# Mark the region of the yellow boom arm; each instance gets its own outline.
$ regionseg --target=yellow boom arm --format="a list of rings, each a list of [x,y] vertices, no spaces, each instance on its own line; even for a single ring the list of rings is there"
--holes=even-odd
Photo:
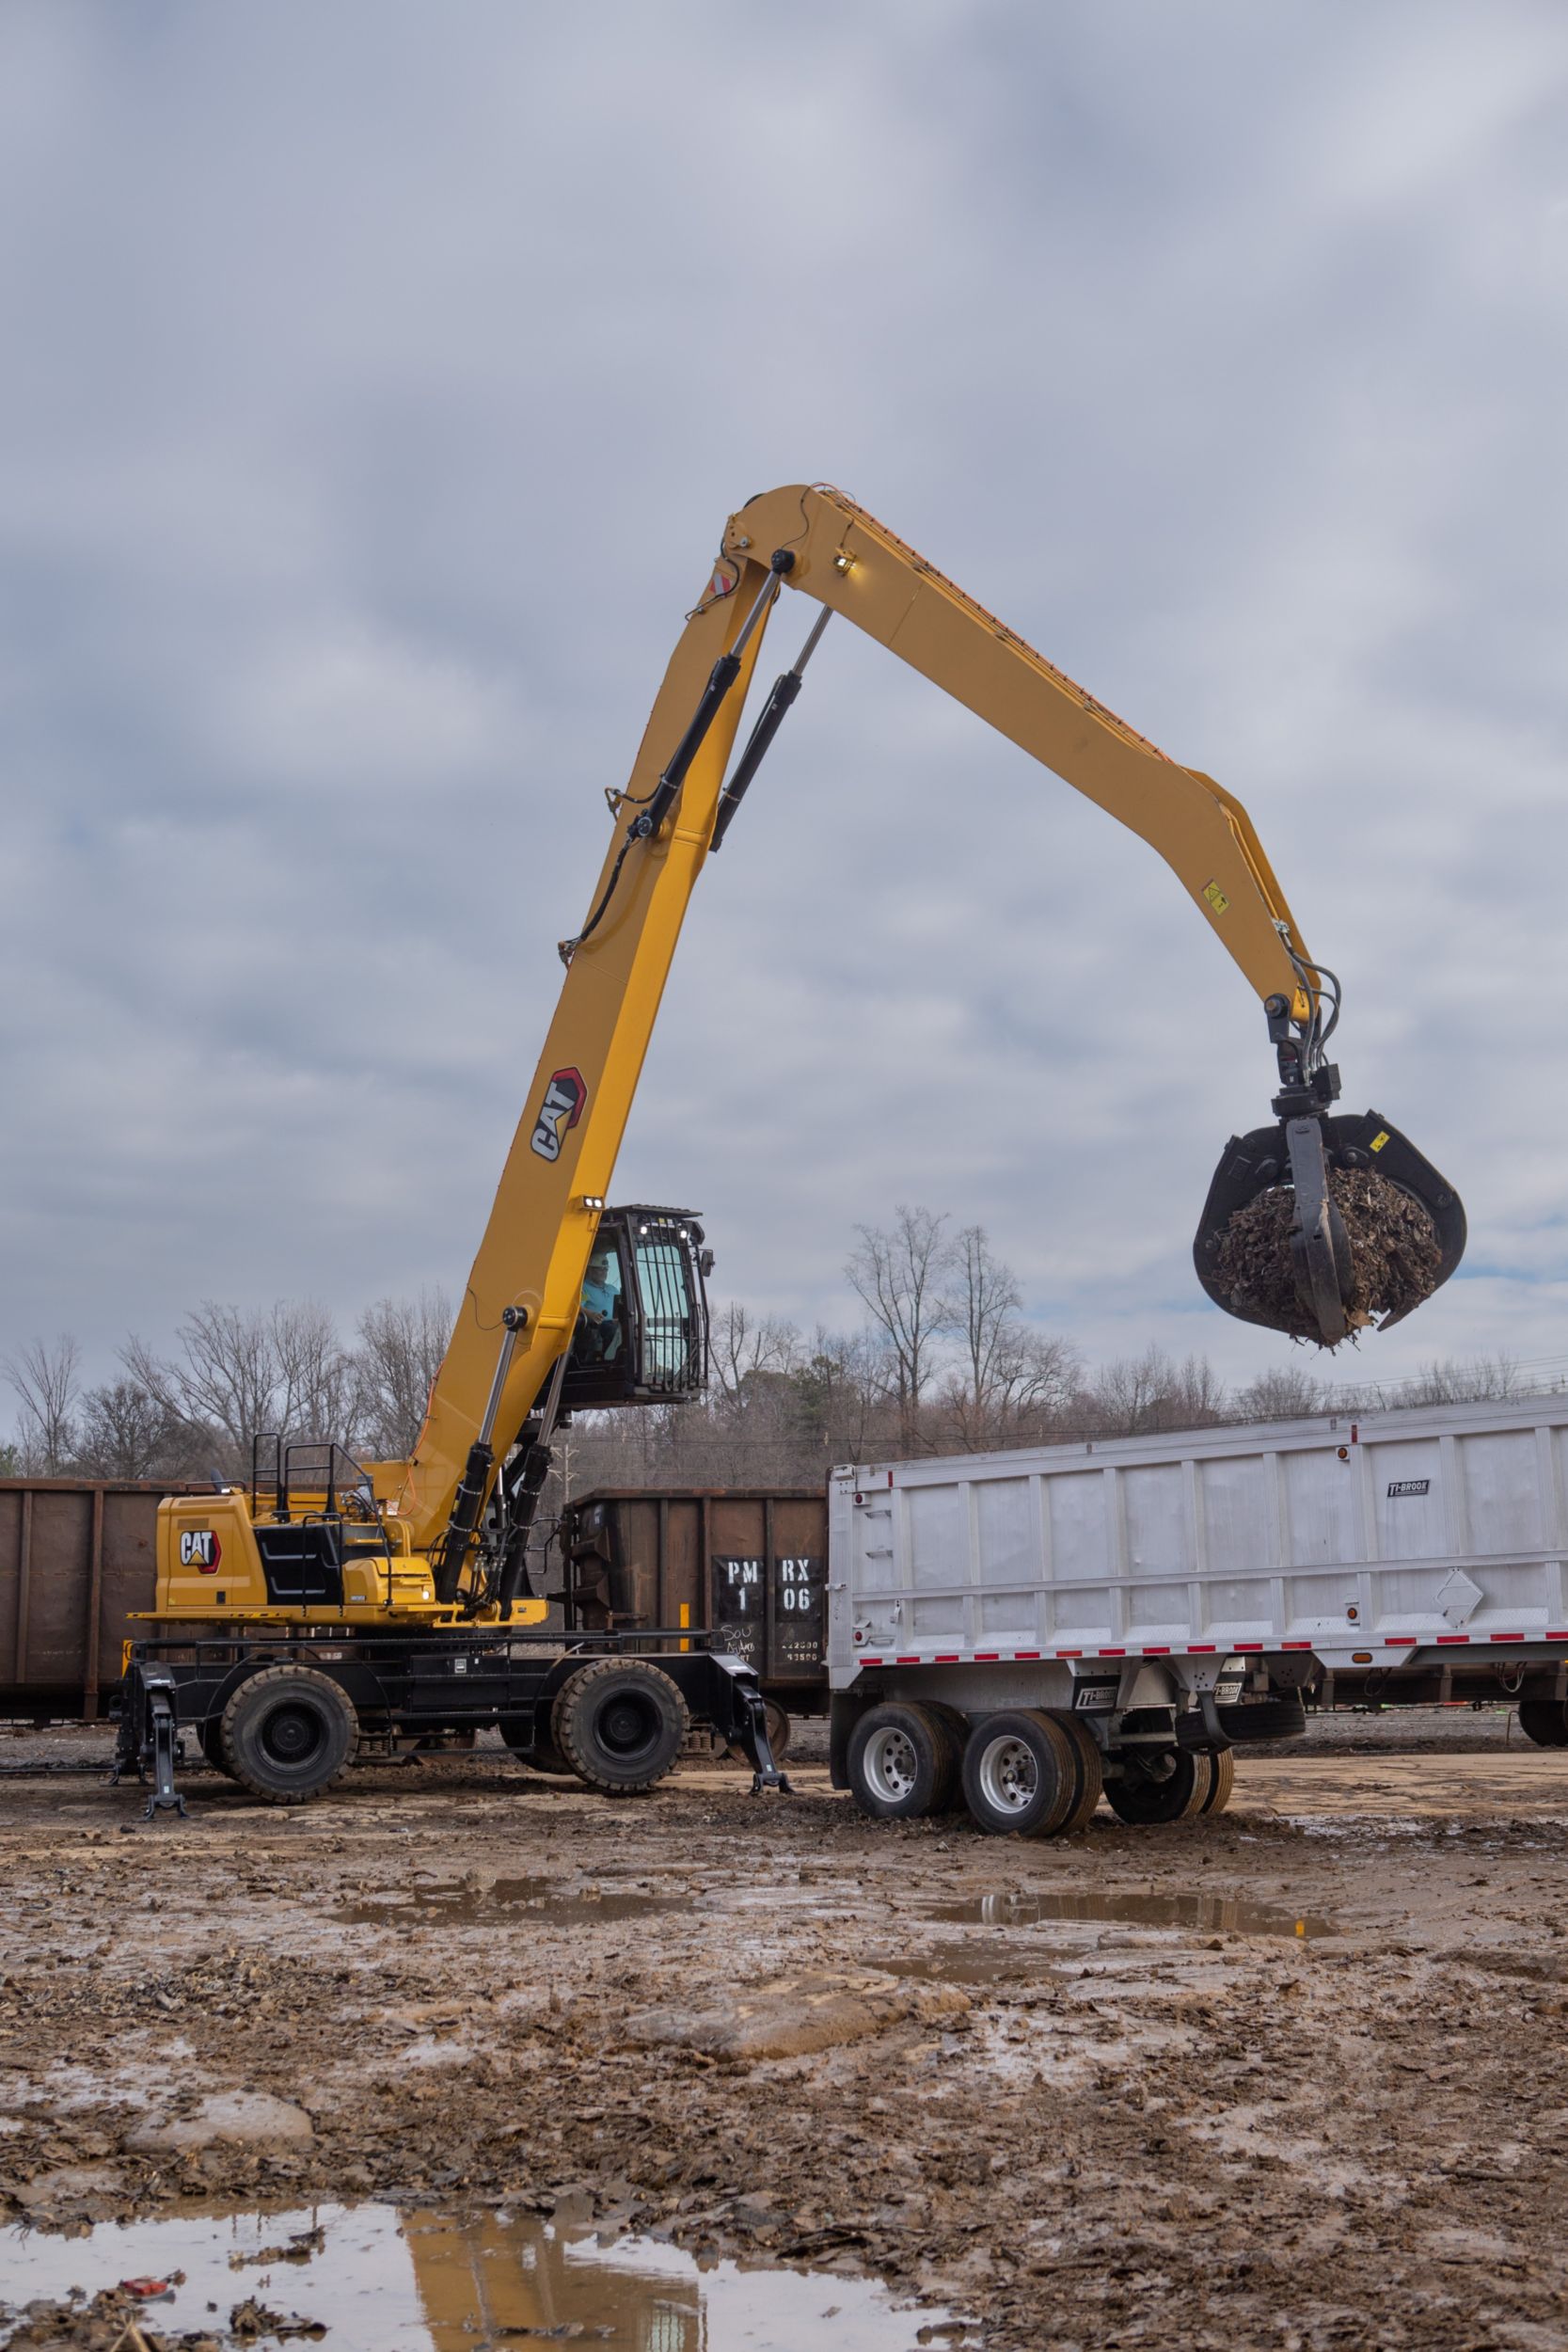
[[[451,1521],[471,1447],[489,1418],[497,1460],[511,1447],[573,1338],[587,1263],[689,899],[713,839],[723,779],[768,613],[782,582],[852,622],[1151,844],[1166,861],[1259,997],[1282,996],[1298,1022],[1311,1015],[1304,946],[1244,809],[1208,776],[1175,763],[1067,677],[866,513],[830,488],[793,486],[760,496],[729,519],[721,560],[671,659],[626,791],[611,797],[615,828],[579,944],[565,944],[566,978],[412,1458],[373,1467],[376,1495],[407,1524],[415,1550],[437,1545]],[[708,726],[675,788],[660,786],[700,707],[711,713]],[[713,674],[725,656],[738,660],[732,683],[719,695]]]

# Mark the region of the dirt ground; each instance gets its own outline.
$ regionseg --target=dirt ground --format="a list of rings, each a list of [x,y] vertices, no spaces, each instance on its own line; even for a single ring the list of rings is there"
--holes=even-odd
[[[260,1808],[211,1772],[189,1778],[190,1820],[125,1834],[140,1798],[85,1777],[0,1782],[0,2217],[43,2229],[222,2203],[298,2208],[316,2199],[562,2214],[714,2252],[874,2276],[971,2319],[990,2352],[1053,2346],[1568,2347],[1568,1759],[1521,1745],[1502,1716],[1441,1724],[1414,1754],[1379,1723],[1287,1756],[1242,1759],[1232,1810],[1186,1827],[1128,1830],[1103,1809],[1083,1837],[1047,1845],[981,1839],[961,1818],[887,1827],[863,1821],[807,1755],[794,1799],[752,1800],[738,1772],[686,1770],[650,1798],[612,1805],[523,1772],[500,1753],[355,1772],[333,1798],[293,1815]],[[86,1733],[48,1743],[57,1759],[106,1744]],[[283,2105],[212,2106],[236,2091]]]

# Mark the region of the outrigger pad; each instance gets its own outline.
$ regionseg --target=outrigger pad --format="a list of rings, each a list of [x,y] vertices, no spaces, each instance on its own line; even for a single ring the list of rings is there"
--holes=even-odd
[[[1282,1120],[1229,1140],[1214,1175],[1194,1246],[1195,1268],[1209,1297],[1232,1315],[1328,1347],[1371,1324],[1385,1329],[1414,1310],[1449,1278],[1463,1256],[1466,1235],[1465,1215],[1453,1188],[1395,1127],[1374,1111],[1321,1119],[1334,1221],[1349,1244],[1348,1279],[1340,1281],[1342,1319],[1315,1311],[1313,1287],[1302,1278],[1307,1256],[1291,1174],[1291,1145]]]

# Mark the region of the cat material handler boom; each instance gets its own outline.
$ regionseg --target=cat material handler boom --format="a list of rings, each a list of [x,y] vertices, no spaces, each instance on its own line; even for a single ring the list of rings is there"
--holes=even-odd
[[[275,1445],[244,1489],[168,1499],[160,1513],[157,1616],[199,1629],[199,1640],[138,1643],[128,1672],[123,1756],[147,1760],[185,1724],[222,1769],[282,1801],[325,1786],[359,1737],[500,1723],[516,1750],[608,1788],[643,1786],[672,1762],[688,1709],[750,1749],[761,1782],[773,1776],[755,1682],[677,1629],[600,1639],[593,1653],[545,1640],[546,1603],[526,1590],[529,1536],[554,1436],[573,1410],[691,1399],[705,1375],[707,1248],[694,1215],[666,1206],[608,1206],[611,1176],[688,902],[709,856],[719,850],[834,612],[869,634],[1145,839],[1162,855],[1260,1000],[1278,1071],[1272,1121],[1227,1145],[1194,1249],[1203,1287],[1227,1311],[1333,1346],[1358,1324],[1404,1312],[1451,1272],[1464,1247],[1464,1216],[1452,1190],[1386,1119],[1332,1115],[1339,1079],[1324,1050],[1338,1015],[1338,983],[1311,959],[1243,807],[1211,778],[1167,758],[864,512],[831,488],[793,486],[757,497],[729,519],[718,560],[672,657],[627,786],[609,791],[611,835],[587,915],[562,946],[562,993],[417,1442],[408,1459],[356,1465],[330,1446]],[[736,731],[770,615],[795,595],[816,609],[802,647],[769,690],[735,764]]]

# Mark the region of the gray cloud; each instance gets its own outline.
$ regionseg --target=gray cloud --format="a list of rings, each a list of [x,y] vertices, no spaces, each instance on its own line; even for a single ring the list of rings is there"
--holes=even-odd
[[[8,1118],[0,1160],[5,1341],[70,1327],[105,1358],[128,1326],[159,1338],[191,1299],[314,1295],[341,1309],[463,1273],[560,983],[553,943],[582,912],[606,832],[600,787],[626,775],[669,648],[731,506],[771,482],[831,475],[1156,739],[1243,795],[1315,949],[1344,972],[1346,1093],[1390,1114],[1461,1184],[1473,1221],[1466,1274],[1362,1361],[1395,1375],[1434,1353],[1568,1353],[1557,966],[1561,923],[1566,25],[1549,6],[1330,5],[791,8],[369,5],[118,9],[49,1],[0,22],[0,757],[8,804],[0,899]],[[878,651],[835,626],[772,763],[696,899],[623,1158],[620,1189],[705,1206],[730,1285],[770,1309],[842,1317],[848,1228],[911,1197],[987,1223],[1041,1316],[1103,1354],[1160,1339],[1249,1374],[1281,1349],[1206,1306],[1185,1251],[1220,1143],[1265,1113],[1269,1073],[1256,1006],[1148,850]],[[804,628],[785,603],[765,662]]]

